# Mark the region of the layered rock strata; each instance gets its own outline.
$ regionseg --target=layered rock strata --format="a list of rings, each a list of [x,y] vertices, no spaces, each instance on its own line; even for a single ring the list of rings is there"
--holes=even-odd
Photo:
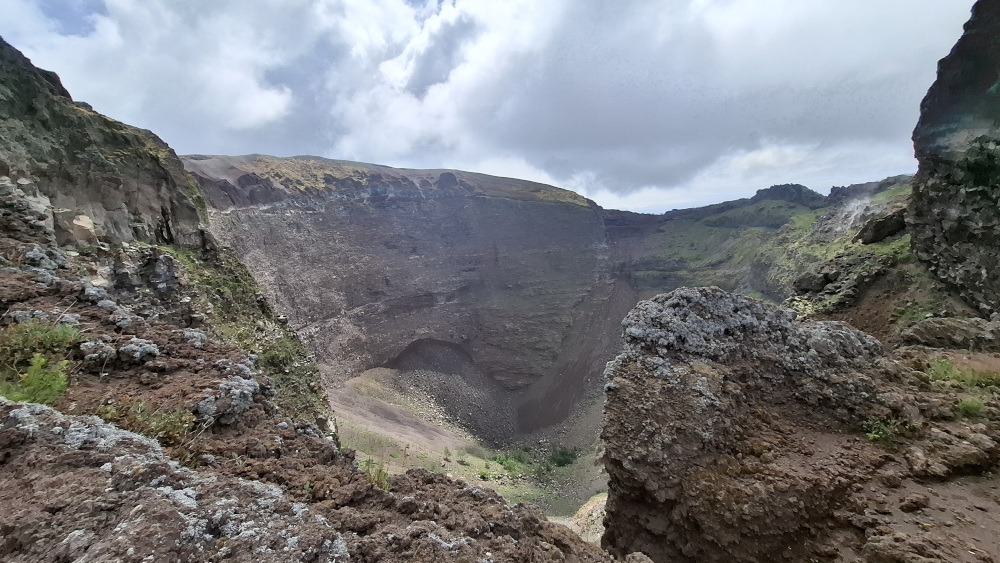
[[[961,293],[969,304],[984,314],[1000,311],[1000,254],[1000,140],[1000,1],[980,0],[975,5],[964,33],[949,55],[939,62],[937,79],[922,102],[920,119],[913,133],[914,150],[919,163],[910,210],[913,252],[932,269],[939,278]]]
[[[289,323],[311,346],[329,384],[337,384],[371,367],[402,364],[412,369],[461,374],[484,374],[468,381],[522,407],[516,421],[491,419],[493,413],[472,414],[498,428],[515,427],[528,430],[561,420],[585,388],[597,388],[601,367],[613,354],[614,319],[623,315],[638,297],[628,284],[613,275],[612,263],[618,251],[616,237],[606,231],[602,209],[577,194],[541,184],[455,171],[401,169],[308,157],[282,159],[257,155],[244,157],[185,157],[185,164],[195,176],[212,209],[212,228],[222,242],[236,248],[263,288],[266,298],[289,317]],[[431,356],[438,360],[425,365],[410,360]]]

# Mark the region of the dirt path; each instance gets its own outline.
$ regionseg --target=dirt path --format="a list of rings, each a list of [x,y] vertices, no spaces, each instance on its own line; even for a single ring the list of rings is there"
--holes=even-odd
[[[469,438],[426,421],[405,409],[365,395],[358,390],[358,386],[371,381],[369,376],[363,375],[347,381],[343,387],[328,390],[327,394],[334,416],[338,420],[394,440],[402,446],[410,445],[414,448],[434,452],[441,452],[446,448],[457,450],[472,442]]]

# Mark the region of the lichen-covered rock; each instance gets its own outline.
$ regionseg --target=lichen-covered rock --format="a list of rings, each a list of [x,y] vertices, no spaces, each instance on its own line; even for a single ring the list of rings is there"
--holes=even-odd
[[[392,493],[375,487],[354,465],[353,456],[339,452],[330,440],[285,434],[285,442],[322,447],[323,474],[312,481],[312,489],[324,492],[324,502],[297,502],[293,492],[271,483],[238,478],[210,469],[190,470],[169,459],[153,440],[109,425],[92,416],[67,416],[45,406],[12,403],[0,397],[0,556],[6,561],[162,561],[167,562],[222,561],[262,563],[300,561],[340,563],[363,561],[434,563],[445,561],[493,561],[499,563],[558,561],[593,563],[612,561],[605,553],[575,536],[564,527],[547,522],[536,509],[509,505],[497,494],[421,469],[391,478]],[[285,472],[295,471],[294,464],[283,468]]]
[[[84,361],[92,367],[100,369],[117,356],[117,350],[109,344],[101,340],[90,340],[80,343],[80,349],[84,356]]]
[[[834,464],[819,471],[783,464],[782,448],[795,448],[782,433],[782,420],[795,413],[821,427],[847,427],[869,417],[887,415],[889,408],[880,403],[874,377],[905,378],[900,368],[884,358],[881,345],[873,338],[838,322],[796,322],[794,312],[714,288],[682,289],[639,303],[623,322],[624,352],[607,365],[607,397],[602,437],[605,447],[604,463],[610,478],[604,546],[619,557],[638,550],[658,561],[709,561],[764,560],[800,544],[816,522],[826,518],[848,493],[851,482],[858,478],[850,464]],[[904,419],[907,413],[899,412],[891,416]]]
[[[858,296],[871,286],[895,264],[893,257],[867,252],[860,253],[842,253],[799,276],[792,284],[796,294],[787,301],[786,305],[806,314],[827,313],[841,310],[853,304]]]
[[[247,379],[238,375],[232,375],[218,386],[217,392],[199,402],[197,408],[198,414],[207,420],[225,425],[231,424],[252,405],[255,395],[259,393],[261,389],[259,384],[252,379]]]
[[[141,363],[159,356],[160,352],[159,347],[154,343],[149,340],[133,337],[127,344],[119,348],[117,354],[122,361],[134,363]]]
[[[921,105],[921,117],[913,133],[914,148],[919,164],[910,206],[913,251],[940,279],[959,292],[968,304],[985,314],[1000,311],[1000,253],[996,252],[1000,245],[1000,94],[996,72],[1000,65],[1000,1],[981,0],[976,3],[964,33],[949,55],[939,62],[937,79],[928,91]]]

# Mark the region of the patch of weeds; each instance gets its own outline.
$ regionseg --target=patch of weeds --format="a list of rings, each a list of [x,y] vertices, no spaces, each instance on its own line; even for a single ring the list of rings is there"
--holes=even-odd
[[[1000,386],[1000,373],[992,371],[955,366],[954,362],[947,356],[930,360],[926,373],[935,381],[954,381],[970,387],[979,387]]]
[[[53,364],[40,353],[35,353],[31,363],[26,372],[18,375],[18,382],[0,381],[0,394],[12,401],[27,402],[50,404],[56,401],[67,388],[67,373],[71,363],[67,360],[62,360]]]
[[[384,460],[377,461],[373,458],[369,458],[359,463],[367,481],[382,490],[387,491],[391,489],[389,482],[389,475],[387,466]]]
[[[62,394],[68,386],[68,375],[72,369],[72,363],[65,358],[81,339],[76,327],[58,324],[52,325],[33,319],[22,323],[9,325],[0,330],[0,394],[11,400],[53,404]]]
[[[516,449],[496,454],[491,459],[504,468],[507,472],[512,473],[518,472],[522,466],[527,466],[533,463],[534,460],[529,452],[523,449]]]
[[[967,397],[960,400],[955,407],[955,410],[958,415],[964,418],[974,418],[979,416],[984,406],[983,402],[978,397]]]
[[[475,457],[484,458],[484,459],[488,457],[487,451],[481,446],[477,444],[472,444],[464,446],[464,451],[470,455]]]
[[[553,471],[553,465],[547,462],[536,464],[533,468],[532,475],[536,480],[541,481],[545,480]]]
[[[897,435],[898,421],[883,419],[870,419],[862,422],[861,427],[867,440],[874,443],[879,443],[886,444],[893,443],[896,439]]]
[[[918,436],[923,427],[920,423],[905,423],[896,419],[874,418],[863,421],[860,425],[861,429],[864,433],[867,440],[871,442],[886,445],[895,444],[900,438],[908,438]]]
[[[97,414],[106,421],[114,424],[124,429],[144,435],[155,440],[165,447],[190,446],[196,438],[195,431],[196,418],[194,414],[182,408],[166,411],[149,408],[144,400],[126,400],[101,407],[97,410]]]
[[[504,454],[498,454],[492,458],[493,460],[507,471],[512,473],[517,471],[519,465],[518,461]]]

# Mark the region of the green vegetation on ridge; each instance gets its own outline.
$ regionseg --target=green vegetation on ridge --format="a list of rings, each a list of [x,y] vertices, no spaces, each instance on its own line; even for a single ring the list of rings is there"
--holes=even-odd
[[[327,409],[320,393],[318,368],[309,356],[295,333],[276,320],[261,296],[255,281],[241,261],[228,250],[217,251],[204,259],[195,251],[166,247],[160,247],[180,263],[187,275],[198,289],[200,297],[212,312],[209,318],[210,330],[223,340],[258,356],[258,367],[275,381],[276,395],[272,400],[281,412],[295,420],[312,421]]]

